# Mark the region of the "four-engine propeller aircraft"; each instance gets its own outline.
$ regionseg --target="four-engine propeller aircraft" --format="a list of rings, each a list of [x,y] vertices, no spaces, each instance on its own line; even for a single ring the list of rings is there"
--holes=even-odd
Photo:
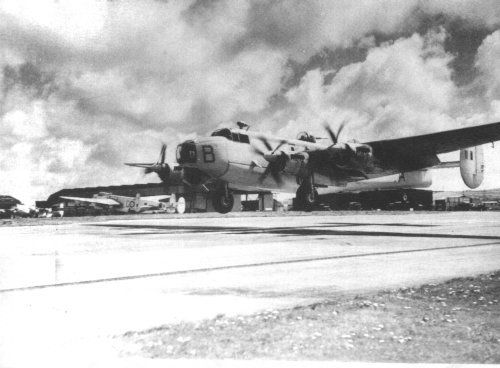
[[[116,195],[109,193],[102,192],[97,194],[92,198],[61,196],[61,198],[69,200],[89,203],[101,207],[110,208],[117,212],[128,213],[133,212],[138,213],[153,210],[159,210],[169,212],[176,212],[182,214],[185,210],[185,201],[182,197],[176,200],[175,195],[167,196],[140,197],[140,193],[135,196],[137,197],[132,197]],[[165,199],[169,197],[169,202],[160,202],[161,199]]]
[[[361,143],[355,142],[340,142],[338,138],[345,124],[341,124],[335,134],[330,127],[324,126],[330,138],[330,143],[318,142],[308,133],[301,133],[297,139],[282,139],[249,131],[246,124],[238,122],[239,129],[218,129],[209,136],[183,142],[177,148],[177,166],[173,171],[165,161],[165,144],[162,149],[158,162],[151,164],[126,164],[145,168],[146,173],[156,172],[166,184],[176,175],[189,185],[217,184],[212,201],[217,212],[226,213],[232,210],[234,202],[232,190],[287,192],[296,193],[296,200],[302,209],[311,210],[317,201],[318,189],[324,188],[332,192],[360,191],[377,189],[418,188],[430,186],[433,180],[428,169],[437,168],[459,167],[464,182],[470,188],[477,188],[484,179],[484,162],[482,144],[500,140],[500,123],[496,123],[423,135]],[[460,162],[441,162],[437,155],[460,150]]]

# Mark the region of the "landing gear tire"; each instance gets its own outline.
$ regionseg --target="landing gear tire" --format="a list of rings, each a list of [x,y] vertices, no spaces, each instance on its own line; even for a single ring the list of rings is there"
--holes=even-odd
[[[230,193],[229,193],[224,190],[219,190],[214,194],[213,201],[213,205],[216,211],[223,214],[230,212],[232,210],[234,203],[234,196]]]
[[[299,210],[302,210],[307,212],[311,212],[317,204],[318,192],[314,189],[307,185],[301,185],[298,189],[296,193],[296,199]]]

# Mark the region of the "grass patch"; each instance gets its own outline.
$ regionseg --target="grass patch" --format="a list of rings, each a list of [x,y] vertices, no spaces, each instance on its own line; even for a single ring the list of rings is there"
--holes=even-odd
[[[171,358],[292,359],[395,362],[464,363],[500,363],[500,272],[469,278],[456,279],[440,284],[429,284],[416,288],[409,288],[341,298],[336,300],[287,310],[272,310],[249,316],[228,317],[221,315],[214,319],[193,323],[183,323],[168,325],[142,332],[130,332],[124,335],[127,341],[139,347],[143,355],[150,357]]]

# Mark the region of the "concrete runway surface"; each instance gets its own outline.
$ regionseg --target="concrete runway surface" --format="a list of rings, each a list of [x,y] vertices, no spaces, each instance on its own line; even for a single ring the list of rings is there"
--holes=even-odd
[[[112,338],[128,331],[146,329],[178,321],[211,318],[219,314],[247,314],[267,309],[282,308],[334,298],[340,294],[407,286],[500,270],[500,212],[464,212],[459,213],[324,214],[253,216],[235,215],[227,216],[135,217],[96,222],[81,222],[45,225],[0,227],[0,366],[26,366],[46,362],[87,366],[117,357],[121,348],[120,339]]]

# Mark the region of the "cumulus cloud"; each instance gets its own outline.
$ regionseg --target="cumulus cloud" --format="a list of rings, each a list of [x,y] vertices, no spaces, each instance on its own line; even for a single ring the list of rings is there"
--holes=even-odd
[[[477,67],[482,73],[479,81],[485,89],[485,101],[496,100],[500,100],[500,66],[498,62],[500,55],[500,31],[496,31],[486,38],[478,50],[476,62]]]
[[[224,1],[101,1],[5,0],[0,3],[0,163],[3,178],[0,190],[26,199],[43,198],[62,187],[130,183],[155,180],[121,164],[125,161],[147,161],[156,159],[162,140],[169,144],[169,159],[173,160],[173,149],[179,141],[197,134],[206,134],[219,125],[242,119],[249,120],[255,128],[271,132],[315,130],[322,135],[321,124],[325,120],[334,125],[348,119],[346,135],[368,139],[418,133],[453,127],[497,116],[500,85],[497,68],[499,11],[495,1],[363,0],[266,1],[262,0]],[[463,70],[454,69],[457,60],[463,60],[463,52],[454,46],[456,24],[462,31],[476,36],[478,40],[469,51],[473,56],[467,68],[475,70],[474,78],[459,78]]]
[[[347,121],[346,132],[367,140],[388,138],[428,132],[434,130],[452,128],[450,114],[457,89],[451,78],[451,71],[448,66],[453,57],[444,51],[445,32],[431,32],[424,36],[416,34],[410,37],[384,43],[378,47],[370,49],[364,61],[348,65],[338,70],[329,83],[324,83],[329,71],[313,70],[308,72],[298,86],[288,91],[286,95],[296,116],[291,123],[294,127],[308,125],[317,131],[325,121],[335,125],[340,125],[342,121]]]

